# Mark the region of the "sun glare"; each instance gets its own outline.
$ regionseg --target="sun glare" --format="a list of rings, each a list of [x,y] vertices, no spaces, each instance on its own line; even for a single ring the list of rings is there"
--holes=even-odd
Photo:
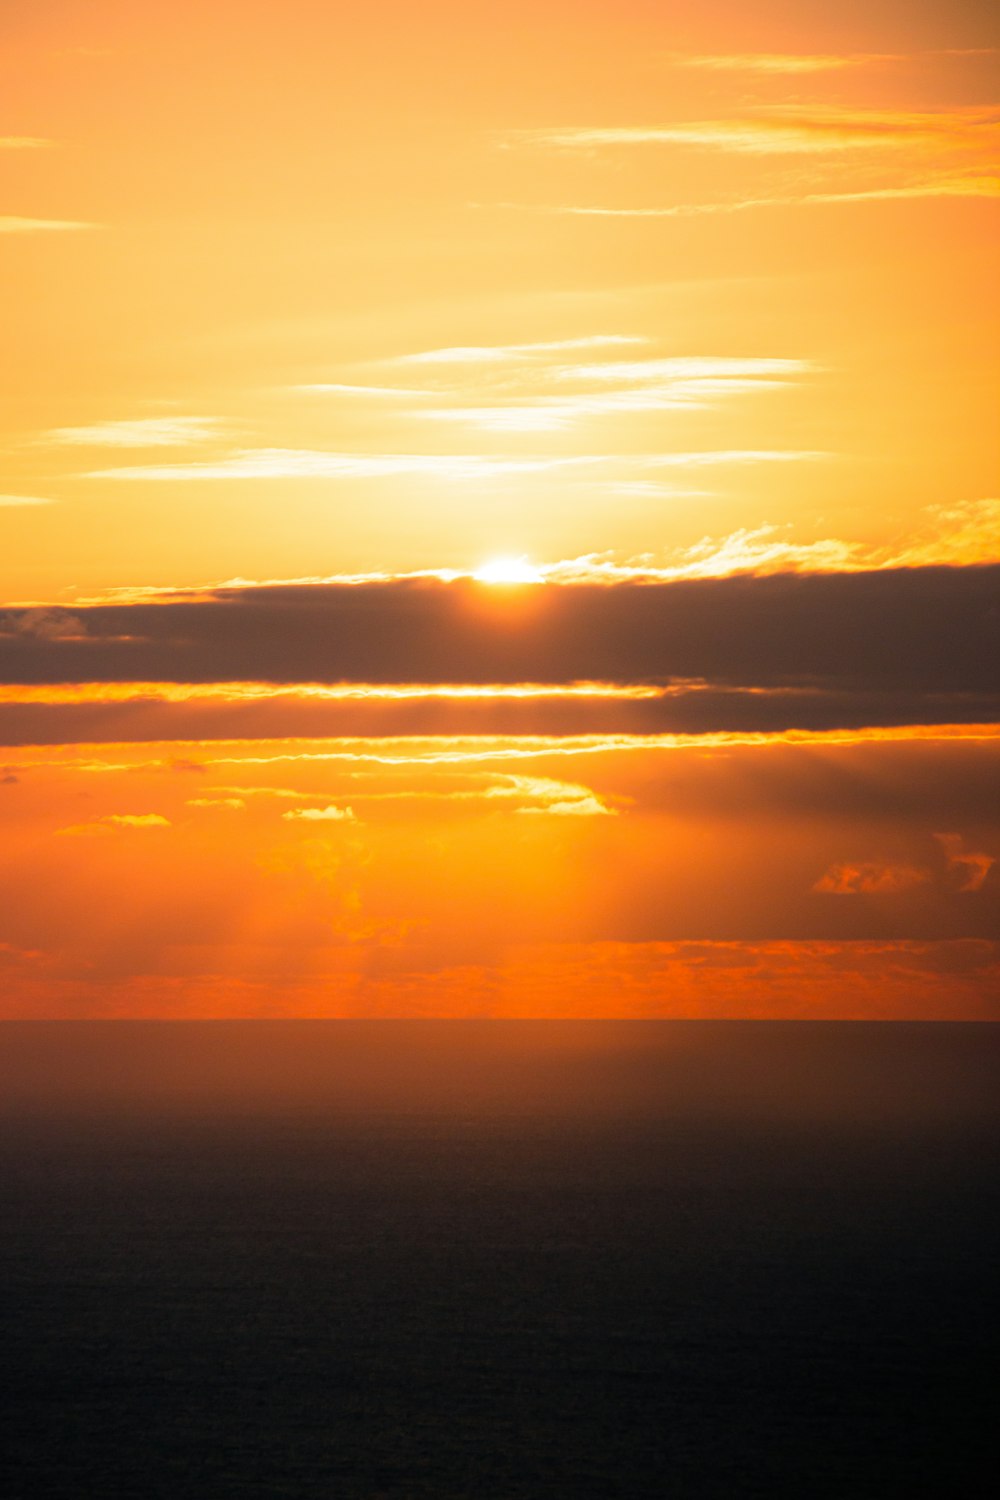
[[[474,573],[473,577],[479,582],[494,585],[527,584],[537,584],[544,581],[542,572],[531,564],[523,557],[514,558],[505,557],[494,559],[486,563]]]

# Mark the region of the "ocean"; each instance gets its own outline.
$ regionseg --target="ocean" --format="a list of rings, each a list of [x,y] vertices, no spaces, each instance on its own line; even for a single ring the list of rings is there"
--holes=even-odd
[[[997,1472],[1000,1207],[1000,1028],[986,1025],[777,1022],[273,1022],[31,1022],[0,1025],[0,1353],[4,1500],[304,1498],[311,1500],[529,1500],[534,1497],[706,1500],[746,1497],[973,1497],[990,1493]]]

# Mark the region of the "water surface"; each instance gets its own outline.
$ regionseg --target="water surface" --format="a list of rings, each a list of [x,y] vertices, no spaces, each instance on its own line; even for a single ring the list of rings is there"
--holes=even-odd
[[[9,1023],[0,1028],[0,1339],[8,1497],[329,1497],[338,1500],[577,1497],[967,1496],[987,1492],[997,1430],[996,1269],[1000,1237],[1000,1029],[982,1025],[728,1022],[479,1022]]]

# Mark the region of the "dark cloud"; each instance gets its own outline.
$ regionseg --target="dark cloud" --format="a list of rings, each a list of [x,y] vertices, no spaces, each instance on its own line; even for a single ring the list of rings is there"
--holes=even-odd
[[[825,731],[901,726],[992,722],[1000,705],[995,695],[848,692],[699,689],[651,699],[513,698],[321,701],[284,697],[246,701],[209,700],[184,702],[0,703],[0,744],[10,747],[47,744],[233,740],[342,737],[454,735],[515,735],[777,733],[788,730]]]
[[[910,708],[895,709],[883,696],[944,695],[954,707],[931,715],[967,720],[993,710],[1000,683],[1000,566],[898,569],[848,574],[794,574],[641,584],[542,586],[513,590],[415,579],[356,585],[276,586],[221,590],[208,599],[73,608],[72,618],[54,620],[50,611],[0,611],[0,681],[12,683],[87,681],[465,683],[604,681],[635,683],[704,678],[718,688],[798,688],[845,696],[833,715],[866,716],[866,722],[902,722]],[[775,701],[776,727],[797,720]]]

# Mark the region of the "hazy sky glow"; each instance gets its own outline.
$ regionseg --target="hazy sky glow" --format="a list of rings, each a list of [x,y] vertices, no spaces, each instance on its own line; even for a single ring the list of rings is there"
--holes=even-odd
[[[372,0],[367,4],[44,0],[5,7],[0,26],[0,252],[8,313],[0,411],[0,1014],[12,1016],[490,1015],[988,1017],[1000,990],[998,310],[995,229],[1000,191],[1000,27],[986,4],[639,0]]]

